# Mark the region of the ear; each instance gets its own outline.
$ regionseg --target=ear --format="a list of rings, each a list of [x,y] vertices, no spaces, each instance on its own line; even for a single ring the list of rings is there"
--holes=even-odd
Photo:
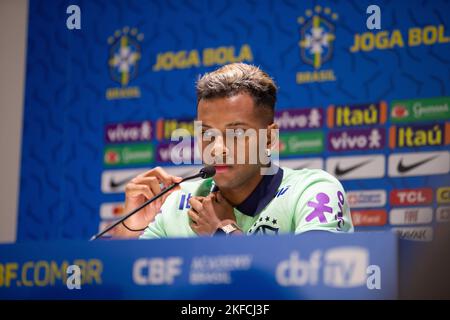
[[[279,128],[277,124],[275,123],[273,123],[267,126],[267,149],[277,149],[278,145],[279,132]]]

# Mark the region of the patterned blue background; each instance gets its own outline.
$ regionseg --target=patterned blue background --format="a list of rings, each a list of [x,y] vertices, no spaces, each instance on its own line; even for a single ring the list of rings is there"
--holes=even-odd
[[[155,121],[160,118],[195,118],[195,81],[199,74],[215,69],[218,65],[157,72],[152,69],[159,52],[187,50],[233,46],[238,50],[245,43],[251,47],[254,63],[272,75],[280,88],[277,106],[278,110],[313,107],[325,108],[331,104],[354,104],[424,97],[450,96],[450,43],[350,53],[354,34],[367,32],[365,8],[374,1],[277,1],[271,0],[186,1],[182,0],[146,1],[95,0],[91,1],[30,0],[24,117],[18,231],[18,241],[86,238],[98,231],[100,203],[123,201],[123,194],[103,194],[100,187],[103,169],[104,127],[111,123],[148,120]],[[313,71],[313,67],[305,64],[300,57],[300,26],[296,19],[317,5],[328,7],[337,14],[333,57],[320,69],[333,69],[337,81],[300,85],[296,83],[296,72]],[[108,88],[121,87],[110,76],[108,63],[110,46],[107,39],[126,26],[137,29],[144,35],[137,75],[128,85],[140,88],[141,98],[107,100],[105,94]],[[444,24],[446,37],[450,35],[450,25],[446,12],[450,12],[450,1],[375,1],[381,8],[383,30],[399,29],[405,38],[408,28]],[[448,185],[450,175],[428,177],[369,179],[343,182],[346,189],[385,189],[428,186],[435,188]],[[66,7],[75,3],[81,7],[81,30],[67,30],[66,25]],[[446,146],[429,148],[423,150],[450,149]],[[387,156],[390,152],[387,145],[382,151]],[[326,150],[322,155],[325,159],[329,154]],[[156,165],[151,162],[144,167]]]

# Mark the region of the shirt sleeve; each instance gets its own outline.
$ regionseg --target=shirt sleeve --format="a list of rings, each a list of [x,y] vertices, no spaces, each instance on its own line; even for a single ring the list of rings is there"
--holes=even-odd
[[[337,179],[325,171],[319,170],[303,181],[299,181],[295,188],[300,191],[299,197],[296,199],[294,219],[295,227],[295,233],[297,234],[313,230],[321,230],[335,232],[353,232],[353,225],[346,195],[343,187]]]

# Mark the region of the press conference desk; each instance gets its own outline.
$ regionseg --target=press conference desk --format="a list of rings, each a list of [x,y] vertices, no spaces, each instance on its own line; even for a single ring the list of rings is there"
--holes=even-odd
[[[337,234],[322,232],[312,232],[297,236],[220,237],[188,239],[142,240],[122,240],[38,242],[0,245],[0,299],[395,299],[398,295],[398,240],[392,232]]]

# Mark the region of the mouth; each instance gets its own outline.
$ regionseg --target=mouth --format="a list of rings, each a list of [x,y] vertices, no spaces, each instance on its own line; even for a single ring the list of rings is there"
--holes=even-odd
[[[217,174],[223,173],[229,171],[231,168],[231,166],[227,165],[214,165]]]

